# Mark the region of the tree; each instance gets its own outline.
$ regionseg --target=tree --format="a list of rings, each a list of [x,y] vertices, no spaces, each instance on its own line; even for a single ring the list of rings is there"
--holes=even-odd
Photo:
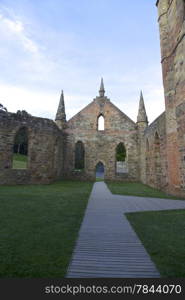
[[[116,161],[125,161],[126,157],[126,151],[125,147],[123,143],[119,143],[119,144],[116,149]]]
[[[0,111],[8,112],[7,111],[7,110],[1,103],[0,105]]]
[[[27,155],[28,147],[28,138],[27,129],[25,128],[21,128],[16,135],[14,145],[14,152],[17,153]]]

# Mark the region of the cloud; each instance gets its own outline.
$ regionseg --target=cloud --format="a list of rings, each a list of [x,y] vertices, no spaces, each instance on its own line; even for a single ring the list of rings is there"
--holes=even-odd
[[[9,30],[15,33],[19,33],[18,34],[23,32],[24,31],[24,27],[22,23],[23,22],[18,21],[17,19],[17,21],[13,21],[9,19],[3,17],[3,15],[0,15],[0,18],[1,20]]]
[[[0,103],[4,106],[11,112],[15,112],[18,110],[25,110],[29,113],[35,116],[49,118],[54,120],[56,113],[58,106],[60,97],[60,93],[55,93],[36,90],[33,91],[26,88],[0,83]],[[67,119],[69,119],[77,113],[87,105],[93,99],[89,99],[83,95],[65,94],[65,101],[66,107]]]
[[[45,117],[50,119],[54,119],[57,109],[59,101],[60,95],[59,93],[49,92],[34,90],[34,91],[21,87],[4,84],[0,83],[0,103],[7,107],[8,111],[15,112],[18,110],[25,110],[29,113],[35,116],[41,117]],[[160,89],[150,86],[148,90],[146,90],[145,97],[145,104],[148,117],[150,122],[159,116],[164,110],[164,102],[163,89]],[[67,118],[68,120],[72,117],[92,101],[93,99],[87,95],[79,94],[71,94],[65,93],[65,102]],[[139,94],[137,98],[135,95],[129,95],[129,101],[127,97],[120,99],[112,98],[114,99],[109,99],[133,120],[136,121],[138,111],[139,101]]]
[[[5,33],[2,35],[8,39],[11,39],[16,40],[15,39],[22,45],[24,49],[32,53],[33,54],[37,54],[39,53],[39,49],[38,46],[35,41],[28,36],[28,34],[25,29],[23,22],[16,17],[15,16],[9,17],[4,16],[1,11],[0,16],[0,29],[1,33]]]
[[[61,18],[43,11],[43,7],[48,6],[44,2],[36,6],[38,10],[33,10],[34,14],[28,14],[28,8],[21,5],[23,12],[22,16],[15,14],[15,10],[18,14],[21,10],[3,9],[0,6],[0,69],[4,71],[1,72],[0,85],[0,101],[7,107],[9,111],[16,111],[19,109],[24,109],[34,115],[45,117],[54,118],[57,108],[60,95],[60,90],[64,89],[65,94],[66,110],[68,119],[79,111],[95,98],[98,93],[101,75],[104,77],[106,93],[107,97],[124,112],[135,121],[137,116],[140,90],[142,89],[144,94],[146,108],[150,122],[154,120],[164,109],[164,100],[160,64],[160,59],[156,58],[156,49],[147,56],[150,61],[146,60],[135,53],[135,44],[130,46],[131,51],[124,47],[125,39],[122,43],[113,45],[112,40],[113,36],[108,35],[106,41],[102,42],[94,27],[94,22],[90,23],[93,29],[91,35],[87,29],[85,37],[78,32],[85,33],[84,28],[78,27],[84,24],[76,23],[75,17],[70,19],[71,13],[71,8],[67,15],[67,29]],[[143,45],[142,53],[147,53],[148,49]],[[38,19],[37,14],[39,10],[39,5],[42,12]],[[16,3],[12,7],[16,8]],[[77,5],[72,4],[72,8]],[[49,24],[48,19],[47,14],[49,14]]]
[[[54,80],[50,81],[54,76],[57,64],[53,59],[48,58],[49,54],[45,49],[42,42],[38,42],[37,40],[41,33],[40,32],[37,36],[35,32],[37,30],[33,27],[31,22],[24,17],[24,23],[20,16],[15,15],[13,11],[3,9],[5,10],[0,10],[0,37],[1,35],[0,44],[0,69],[3,70],[3,74],[1,71],[0,81],[9,84],[20,86],[31,89],[38,89],[39,85],[41,89],[47,85],[49,86],[49,82],[55,82]]]
[[[49,118],[54,118],[55,116],[56,111],[59,99],[59,95],[52,93],[46,93],[38,91],[34,91],[21,87],[4,84],[0,83],[0,103],[1,103],[11,112],[15,112],[18,110],[25,110],[29,113],[36,116],[41,116]]]
[[[153,86],[154,87],[150,87],[150,89],[145,88],[144,98],[147,116],[148,116],[149,123],[153,122],[165,109],[164,100],[163,90],[164,89]],[[120,97],[116,100],[112,102],[116,105],[126,114],[134,121],[136,122],[137,118],[138,111],[139,105],[139,90],[137,95],[133,94],[135,93],[129,95],[125,95],[121,100]]]

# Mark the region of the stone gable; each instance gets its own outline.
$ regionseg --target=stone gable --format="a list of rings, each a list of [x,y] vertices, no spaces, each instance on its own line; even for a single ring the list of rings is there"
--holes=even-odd
[[[65,161],[65,173],[67,177],[75,177],[74,163],[75,151],[75,145],[79,140],[84,144],[85,152],[85,168],[82,173],[77,173],[77,177],[81,176],[84,178],[95,179],[95,169],[98,162],[100,161],[104,164],[105,170],[105,178],[108,180],[139,180],[138,175],[138,167],[139,169],[138,155],[137,127],[135,123],[115,106],[107,97],[97,97],[88,105],[66,123],[66,127],[64,131],[66,138],[66,149],[67,149],[64,161]],[[116,148],[119,143],[124,143],[127,151],[127,155],[128,173],[123,176],[116,174],[116,162],[115,158],[116,154]],[[98,131],[98,118],[101,114],[104,117],[105,127],[103,131]]]

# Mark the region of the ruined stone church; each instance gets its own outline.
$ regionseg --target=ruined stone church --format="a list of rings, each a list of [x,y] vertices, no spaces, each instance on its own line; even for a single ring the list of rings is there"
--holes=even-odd
[[[185,0],[157,0],[159,19],[163,79],[165,99],[165,111],[149,126],[142,93],[140,97],[137,121],[136,124],[109,100],[105,94],[104,84],[102,79],[98,96],[82,110],[69,120],[66,120],[64,96],[62,92],[55,121],[43,118],[34,117],[22,110],[15,113],[10,113],[0,107],[0,184],[15,184],[48,183],[64,178],[84,180],[95,180],[97,170],[101,169],[104,175],[105,180],[132,181],[139,181],[175,195],[185,196],[185,38]],[[18,132],[24,128],[28,141],[28,162],[27,169],[16,169],[12,168],[14,142]]]

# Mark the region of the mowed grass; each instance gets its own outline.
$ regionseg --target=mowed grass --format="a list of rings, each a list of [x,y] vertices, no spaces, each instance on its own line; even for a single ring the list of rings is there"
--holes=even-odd
[[[32,277],[49,278],[64,277],[69,263],[83,216],[92,187],[92,183],[84,182],[63,181],[49,185],[27,186],[0,186],[0,235],[1,239],[0,248],[0,277],[19,277],[28,278]]]
[[[13,169],[26,169],[27,167],[27,156],[25,155],[19,154],[15,154],[14,152],[13,159]]]
[[[144,184],[137,182],[122,182],[124,183],[116,182],[106,182],[110,190],[113,194],[127,195],[145,197],[163,198],[172,199],[180,199],[182,198],[171,195],[166,194],[166,193],[148,186]]]
[[[145,212],[133,213],[126,214],[128,219],[131,224],[150,255],[152,259],[155,263],[162,277],[170,277],[178,278],[182,277],[185,278],[185,210],[173,210],[171,211]]]
[[[97,176],[96,181],[97,182],[104,182],[104,179],[102,178],[98,178]]]
[[[173,210],[169,211],[142,212],[126,214],[128,219],[156,265],[162,277],[185,277],[185,210]],[[108,186],[113,194],[130,195],[135,196],[174,199],[181,199],[178,197],[168,195],[163,192],[140,183],[133,183],[129,182],[125,183],[112,182],[108,182]]]

